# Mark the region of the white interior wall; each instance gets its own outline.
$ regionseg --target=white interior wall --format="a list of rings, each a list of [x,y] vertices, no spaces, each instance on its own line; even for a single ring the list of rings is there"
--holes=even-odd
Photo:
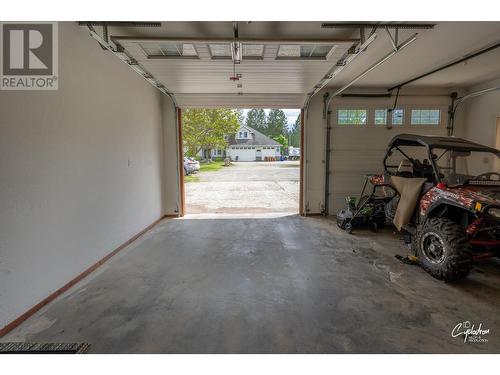
[[[493,147],[496,147],[496,129],[497,119],[500,118],[500,91],[496,91],[481,96],[470,99],[465,102],[465,125],[464,133],[465,137],[473,141]],[[468,92],[473,92],[495,86],[500,86],[500,77],[499,79],[469,88]]]
[[[163,158],[163,166],[162,170],[163,174],[164,189],[163,206],[165,215],[174,215],[178,214],[180,204],[179,200],[180,182],[179,176],[178,147],[178,126],[177,122],[176,109],[171,99],[163,94],[162,99],[162,113],[164,153]]]
[[[319,92],[311,101],[305,113],[304,126],[304,150],[302,151],[304,155],[303,166],[304,173],[303,177],[304,181],[304,206],[305,214],[312,214],[321,213],[323,208],[324,194],[324,184],[325,132],[326,126],[322,116],[323,112],[323,96],[324,92]]]
[[[170,209],[169,202],[162,201],[162,119],[160,93],[107,51],[103,51],[84,29],[70,22],[59,24],[59,60],[60,78],[58,91],[0,91],[0,329],[133,236],[162,216],[162,203]]]
[[[405,108],[405,120],[403,126],[393,126],[391,130],[383,126],[377,126],[373,124],[373,110],[381,108],[392,108],[395,99],[379,98],[334,98],[330,104],[331,116],[331,143],[330,178],[329,210],[332,215],[344,206],[344,198],[348,195],[358,196],[362,187],[365,174],[382,172],[382,162],[386,147],[391,138],[400,133],[408,133],[436,135],[446,135],[447,112],[450,101],[449,95],[453,90],[421,90],[402,91],[398,101],[398,108]],[[305,205],[308,214],[321,213],[324,206],[324,190],[326,122],[323,118],[322,108],[324,91],[317,94],[311,101],[305,126],[306,154]],[[366,108],[369,112],[368,123],[363,126],[340,126],[336,124],[337,108]],[[440,126],[418,126],[410,125],[410,108],[440,108],[442,118]],[[460,131],[463,122],[461,112],[456,119],[457,126]]]

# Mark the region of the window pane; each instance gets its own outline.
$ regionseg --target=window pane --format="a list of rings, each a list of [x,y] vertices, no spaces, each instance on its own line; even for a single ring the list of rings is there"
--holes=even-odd
[[[316,45],[312,52],[311,51],[311,56],[316,57],[326,57],[332,48],[332,46],[330,45]]]
[[[167,56],[179,56],[181,55],[177,45],[175,44],[165,44],[161,46],[161,47],[163,54]]]
[[[326,57],[333,47],[333,45],[324,45],[308,44],[306,45],[280,45],[277,56],[284,58],[290,57],[301,58],[322,57]]]
[[[375,110],[375,116],[374,123],[377,125],[386,125],[387,121],[387,111],[386,109],[382,109],[380,110]]]
[[[440,109],[412,109],[411,116],[411,125],[439,125],[440,121]]]
[[[197,56],[197,53],[195,49],[193,44],[181,44],[181,52],[183,56]]]
[[[159,44],[153,43],[141,43],[140,45],[145,52],[149,56],[197,56],[197,53],[195,49],[193,44],[171,43],[163,43]]]
[[[303,57],[310,57],[315,47],[314,45],[303,45],[301,46],[300,47],[300,56]]]
[[[394,109],[392,112],[392,125],[403,125],[404,111],[403,109]]]
[[[300,57],[301,50],[299,45],[281,45],[279,48],[278,53],[278,57]]]
[[[152,44],[141,43],[140,45],[144,51],[148,56],[154,56],[163,55],[163,54],[159,46],[160,45]]]
[[[338,121],[337,121],[339,125],[362,125],[366,124],[366,115],[367,111],[364,109],[339,109],[338,112]]]
[[[231,49],[230,44],[210,44],[209,47],[212,56],[215,57],[231,57]]]
[[[264,46],[263,44],[243,44],[242,49],[244,58],[245,57],[261,57],[263,56]]]

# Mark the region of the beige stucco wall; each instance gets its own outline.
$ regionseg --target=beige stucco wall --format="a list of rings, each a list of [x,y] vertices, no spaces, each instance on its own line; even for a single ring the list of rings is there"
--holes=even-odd
[[[164,197],[173,194],[170,183],[162,184],[162,175],[168,183],[174,177],[162,172],[172,167],[161,160],[164,155],[168,159],[173,156],[164,150],[162,127],[169,127],[164,136],[170,140],[171,134],[170,124],[162,111],[162,102],[159,92],[107,51],[103,51],[83,28],[71,22],[59,24],[59,64],[60,78],[58,91],[0,91],[0,328],[4,326],[166,213],[175,209],[175,202]]]
[[[465,122],[465,136],[471,140],[493,147],[496,147],[496,129],[498,118],[500,118],[500,90],[477,97],[472,98],[465,102],[466,119]],[[500,86],[500,78],[469,88],[469,93],[496,86]]]

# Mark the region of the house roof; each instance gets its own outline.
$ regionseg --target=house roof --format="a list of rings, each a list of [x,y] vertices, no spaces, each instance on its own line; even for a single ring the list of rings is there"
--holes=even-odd
[[[236,139],[235,135],[229,137],[228,142],[230,146],[237,145],[249,145],[272,146],[280,146],[282,145],[278,142],[250,127],[245,125],[244,127],[250,130],[253,135],[253,137],[246,139]]]

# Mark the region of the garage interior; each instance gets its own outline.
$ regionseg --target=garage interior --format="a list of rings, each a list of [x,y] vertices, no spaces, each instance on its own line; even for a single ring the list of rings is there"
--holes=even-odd
[[[500,144],[500,22],[380,22],[358,23],[326,22],[59,22],[59,89],[55,91],[0,91],[0,334],[0,342],[88,342],[92,353],[498,353],[500,337],[492,333],[485,345],[467,345],[449,334],[457,322],[480,321],[494,332],[500,332],[497,314],[500,308],[500,270],[497,258],[478,262],[468,278],[458,283],[446,283],[432,278],[419,267],[404,264],[394,257],[408,254],[408,247],[390,227],[377,233],[361,230],[351,236],[335,226],[335,216],[346,196],[359,194],[365,174],[380,172],[387,143],[398,133],[459,136],[494,148]],[[202,218],[186,215],[182,171],[182,135],[180,117],[183,108],[302,108],[299,215],[261,214]],[[435,123],[413,123],[412,111],[439,110]],[[343,111],[363,111],[361,124],[341,124]],[[230,46],[231,55],[218,56],[210,46]],[[390,109],[384,125],[376,124],[376,111]]]

